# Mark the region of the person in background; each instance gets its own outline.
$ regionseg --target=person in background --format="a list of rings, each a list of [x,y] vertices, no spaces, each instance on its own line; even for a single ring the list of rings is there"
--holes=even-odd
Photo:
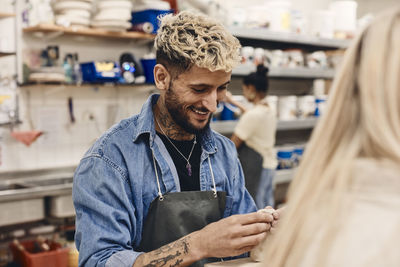
[[[262,158],[262,169],[257,188],[255,200],[258,208],[260,209],[266,206],[274,206],[274,198],[273,181],[277,165],[276,152],[274,148],[275,142],[275,137],[277,122],[276,115],[276,111],[268,105],[266,98],[268,91],[268,76],[267,78],[268,69],[262,65],[257,65],[257,71],[244,77],[243,82],[243,95],[249,102],[253,104],[253,107],[249,109],[241,103],[234,100],[231,94],[227,93],[225,101],[226,101],[238,107],[244,113],[241,117],[237,125],[231,138],[237,148],[239,148],[245,143],[251,149],[258,153]],[[245,179],[252,179],[245,174]]]
[[[318,267],[344,266],[349,267],[400,267],[400,72],[400,5],[381,14],[355,38],[351,46],[347,49],[341,68],[335,78],[328,102],[327,110],[314,131],[290,188],[285,213],[275,234],[270,236],[264,247],[265,265],[269,267],[297,266]]]
[[[209,124],[218,102],[224,98],[231,76],[231,70],[240,60],[239,52],[240,44],[221,24],[208,17],[187,12],[163,16],[155,42],[157,64],[154,69],[155,86],[160,90],[160,94],[151,95],[138,114],[122,121],[103,134],[83,157],[74,175],[73,198],[76,211],[76,244],[79,251],[79,266],[116,266],[120,267],[145,266],[202,266],[206,262],[239,255],[249,251],[263,239],[279,217],[279,211],[272,214],[258,212],[255,204],[244,185],[243,173],[234,144],[227,138],[212,131]]]

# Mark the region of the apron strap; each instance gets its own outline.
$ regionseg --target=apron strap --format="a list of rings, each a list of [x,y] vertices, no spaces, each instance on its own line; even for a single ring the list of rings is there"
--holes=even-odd
[[[213,184],[213,188],[212,190],[214,194],[214,197],[217,198],[217,193],[215,181],[213,172],[211,163],[210,156],[208,156],[208,161],[211,174]]]
[[[160,183],[158,174],[157,167],[153,151],[152,150],[152,155],[154,167],[157,181],[158,190],[159,200],[162,201],[164,200],[164,198],[161,192]]]
[[[160,182],[159,179],[156,162],[153,151],[152,150],[152,155],[153,161],[156,177],[158,190],[159,200],[163,202],[164,198],[161,192]],[[212,190],[213,192],[214,197],[217,198],[217,192],[216,187],[215,180],[211,163],[210,156],[208,156],[208,162],[210,170],[213,186]]]

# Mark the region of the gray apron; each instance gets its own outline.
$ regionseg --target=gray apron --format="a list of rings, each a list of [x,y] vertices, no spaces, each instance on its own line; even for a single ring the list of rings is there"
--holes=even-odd
[[[149,252],[159,248],[167,244],[177,240],[188,234],[201,229],[211,223],[220,220],[223,216],[225,208],[226,192],[216,191],[216,185],[209,156],[208,159],[213,185],[212,191],[198,191],[172,192],[162,195],[160,185],[155,159],[153,154],[153,160],[157,182],[159,196],[151,202],[147,216],[144,223],[141,242],[139,247],[140,251]],[[191,266],[199,267],[209,262],[218,261],[218,259],[212,258],[196,261]]]

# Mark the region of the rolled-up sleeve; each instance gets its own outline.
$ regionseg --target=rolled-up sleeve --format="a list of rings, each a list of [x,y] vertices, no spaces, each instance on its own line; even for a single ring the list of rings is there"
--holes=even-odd
[[[76,245],[79,251],[79,266],[91,267],[92,266],[106,266],[131,267],[137,258],[142,252],[138,252],[133,250],[132,240],[135,240],[135,230],[137,226],[137,221],[135,217],[135,209],[133,204],[132,191],[127,177],[127,173],[111,161],[104,157],[98,156],[91,156],[83,159],[77,169],[74,176],[73,193],[73,200],[76,212],[76,230],[75,239]]]

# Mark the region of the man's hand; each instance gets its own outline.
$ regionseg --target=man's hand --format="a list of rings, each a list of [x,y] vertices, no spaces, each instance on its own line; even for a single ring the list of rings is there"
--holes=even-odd
[[[267,233],[270,229],[275,217],[269,213],[263,213],[255,212],[250,214],[234,215],[210,224],[200,230],[183,237],[156,250],[140,255],[135,262],[133,267],[178,266],[188,266],[193,263],[204,258],[213,257],[226,257],[239,255],[249,251],[261,242],[265,238]]]
[[[272,206],[268,206],[263,209],[258,210],[257,212],[260,213],[270,214],[273,218],[273,221],[271,222],[271,226],[269,230],[270,233],[274,233],[278,224],[278,221],[281,216],[281,214],[283,210],[283,208],[276,210],[271,207]],[[267,238],[260,242],[258,246],[257,246],[251,250],[250,256],[253,261],[261,261],[263,252],[265,249],[265,245],[267,241],[268,243]]]
[[[214,257],[226,257],[239,255],[249,251],[261,242],[265,238],[267,233],[271,229],[271,224],[274,220],[273,215],[266,213],[259,213],[255,212],[250,214],[234,215],[216,222],[212,223],[202,229],[191,234],[193,242],[192,249],[197,250],[201,258]]]
[[[270,212],[273,216],[274,219],[272,223],[271,224],[270,232],[273,233],[276,231],[276,227],[278,226],[280,217],[281,217],[284,211],[285,207],[283,207],[279,209],[275,210],[270,206],[267,206],[263,209],[266,210],[271,210],[271,212]]]

